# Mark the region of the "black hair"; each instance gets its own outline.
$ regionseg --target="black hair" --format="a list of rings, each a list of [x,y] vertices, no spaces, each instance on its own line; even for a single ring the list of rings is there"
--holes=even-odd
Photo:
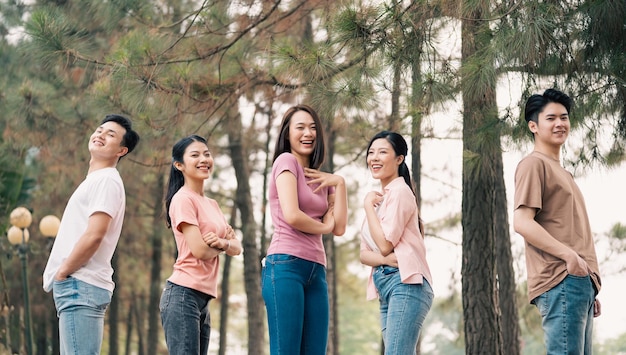
[[[114,122],[118,124],[123,127],[126,131],[122,138],[121,145],[127,148],[128,150],[124,156],[134,150],[140,139],[138,133],[132,129],[132,122],[126,117],[120,115],[114,114],[109,114],[102,120],[101,125],[107,122]]]
[[[273,162],[277,159],[279,155],[285,152],[291,152],[291,146],[289,140],[289,128],[291,119],[296,112],[300,111],[304,111],[311,115],[316,126],[316,133],[315,146],[309,162],[309,168],[318,169],[322,164],[324,160],[325,150],[323,127],[320,118],[313,108],[307,105],[302,104],[291,107],[287,110],[283,116],[279,135],[277,139],[274,151]]]
[[[524,113],[526,122],[532,121],[538,124],[538,116],[548,104],[552,102],[562,104],[569,114],[573,103],[572,99],[564,93],[555,89],[546,89],[543,94],[534,94],[527,99],[525,107],[525,113]]]
[[[410,188],[415,196],[415,190],[412,183],[410,172],[406,163],[406,158],[408,154],[408,148],[406,140],[399,134],[395,132],[389,131],[381,131],[373,136],[368,145],[366,153],[366,160],[369,153],[370,148],[374,141],[378,139],[386,139],[390,144],[393,148],[396,156],[403,156],[403,161],[398,167],[398,174],[403,177],[405,182]]]
[[[208,145],[206,139],[197,135],[191,135],[181,139],[176,143],[174,145],[172,149],[172,159],[169,178],[165,200],[166,211],[166,217],[167,227],[171,229],[171,219],[169,213],[170,204],[173,197],[184,184],[184,178],[183,173],[174,166],[175,162],[184,163],[184,154],[188,146],[195,142],[199,142]]]

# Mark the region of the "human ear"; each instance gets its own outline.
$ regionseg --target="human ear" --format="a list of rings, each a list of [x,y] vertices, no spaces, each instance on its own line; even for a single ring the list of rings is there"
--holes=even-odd
[[[129,149],[127,147],[123,146],[122,146],[119,153],[118,154],[119,157],[121,157],[125,156],[128,152]]]
[[[532,134],[536,133],[538,128],[537,126],[537,122],[531,120],[531,121],[528,122],[528,127]]]

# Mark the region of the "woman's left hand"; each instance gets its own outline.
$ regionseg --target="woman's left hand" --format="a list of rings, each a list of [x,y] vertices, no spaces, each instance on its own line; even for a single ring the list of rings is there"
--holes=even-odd
[[[305,176],[311,180],[307,181],[307,184],[319,184],[319,186],[312,192],[316,193],[324,187],[329,186],[337,186],[345,183],[343,177],[333,174],[316,170],[317,169],[304,168]]]

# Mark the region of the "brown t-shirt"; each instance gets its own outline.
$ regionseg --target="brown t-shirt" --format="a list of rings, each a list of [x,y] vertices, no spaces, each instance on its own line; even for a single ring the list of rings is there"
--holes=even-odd
[[[516,169],[515,182],[514,209],[524,206],[536,209],[535,220],[552,236],[578,253],[587,263],[592,271],[591,277],[598,292],[601,284],[597,259],[591,230],[583,196],[570,173],[561,166],[560,162],[538,152],[533,152],[521,160]],[[535,247],[526,241],[525,243],[528,280],[528,295],[530,302],[559,283],[568,275],[565,261]]]

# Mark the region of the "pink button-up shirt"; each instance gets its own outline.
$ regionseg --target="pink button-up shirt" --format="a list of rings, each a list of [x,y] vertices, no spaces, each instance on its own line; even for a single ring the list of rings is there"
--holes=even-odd
[[[377,215],[380,220],[382,229],[386,240],[393,244],[398,263],[402,283],[409,284],[422,284],[424,277],[432,286],[432,278],[426,258],[426,250],[424,239],[419,230],[418,215],[418,210],[415,196],[402,177],[398,177],[387,185],[383,193],[383,200],[377,211]],[[377,298],[378,294],[372,279],[373,267],[368,280],[367,295],[368,300]],[[361,242],[361,250],[372,250],[362,237]],[[362,233],[369,233],[367,221],[365,220],[362,227]]]

